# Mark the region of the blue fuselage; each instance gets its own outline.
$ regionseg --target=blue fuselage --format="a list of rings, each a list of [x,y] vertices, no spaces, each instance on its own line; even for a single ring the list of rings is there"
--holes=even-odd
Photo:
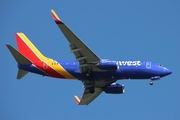
[[[95,80],[96,81],[110,80],[111,81],[115,80],[128,79],[149,79],[158,78],[158,79],[167,75],[171,74],[171,71],[165,67],[164,67],[161,65],[154,62],[146,61],[127,60],[119,60],[121,61],[116,61],[118,64],[118,69],[116,70],[109,70],[111,71],[106,70],[98,72],[94,71],[92,73],[93,77],[91,79]],[[51,63],[55,65],[54,66],[57,64],[63,67],[65,71],[69,73],[71,75],[76,79],[84,81],[88,80],[86,74],[88,73],[86,72],[81,73],[79,67],[79,63],[78,61],[68,60],[59,60],[55,62],[57,63]],[[37,69],[37,67],[36,66],[32,64],[33,65],[18,65],[19,68],[27,71],[39,74],[45,76],[50,76],[45,72],[41,70]],[[41,69],[45,69],[47,68],[43,68]],[[52,75],[51,77],[53,77]]]

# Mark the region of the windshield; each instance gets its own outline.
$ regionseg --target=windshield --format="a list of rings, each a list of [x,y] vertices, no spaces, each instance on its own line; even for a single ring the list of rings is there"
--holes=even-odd
[[[157,64],[157,66],[162,66],[162,64]]]

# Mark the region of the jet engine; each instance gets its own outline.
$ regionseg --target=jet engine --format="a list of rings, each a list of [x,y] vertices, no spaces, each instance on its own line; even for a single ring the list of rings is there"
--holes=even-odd
[[[118,83],[112,83],[111,85],[107,86],[104,90],[105,93],[110,94],[123,94],[125,91],[125,87],[123,83],[122,85]]]
[[[118,70],[119,69],[118,62],[116,61],[103,61],[99,62],[96,66],[100,69],[105,70]]]

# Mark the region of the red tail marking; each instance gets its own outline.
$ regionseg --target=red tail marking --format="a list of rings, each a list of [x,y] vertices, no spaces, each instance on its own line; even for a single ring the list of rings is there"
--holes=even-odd
[[[22,40],[18,34],[16,34],[16,39],[18,47],[18,51],[22,54],[32,62],[39,61],[39,59],[35,54],[34,52],[33,54],[33,52],[26,43]]]

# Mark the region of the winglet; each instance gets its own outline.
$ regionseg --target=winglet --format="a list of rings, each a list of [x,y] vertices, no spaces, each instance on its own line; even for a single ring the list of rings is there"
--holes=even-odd
[[[74,96],[76,102],[79,106],[80,100],[78,97],[79,96]]]
[[[63,23],[57,15],[54,10],[51,10],[51,11],[53,18],[57,24],[63,24]]]

